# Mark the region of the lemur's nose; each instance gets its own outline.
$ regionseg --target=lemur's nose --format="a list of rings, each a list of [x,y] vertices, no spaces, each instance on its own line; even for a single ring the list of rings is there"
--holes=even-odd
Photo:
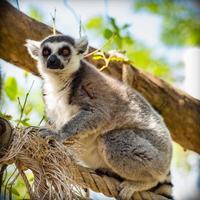
[[[64,67],[61,62],[59,58],[54,54],[53,54],[48,58],[47,63],[47,68],[54,69],[63,69]]]
[[[57,59],[56,55],[52,55],[51,57],[50,55],[49,62],[52,64],[54,64],[58,58]]]

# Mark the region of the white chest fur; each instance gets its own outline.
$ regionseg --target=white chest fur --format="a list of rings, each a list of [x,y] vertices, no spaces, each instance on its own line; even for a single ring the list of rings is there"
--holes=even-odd
[[[45,83],[44,88],[45,93],[46,93],[45,99],[47,116],[51,119],[50,120],[54,122],[57,129],[60,129],[64,124],[70,120],[72,116],[78,112],[78,107],[74,105],[70,105],[68,102],[68,98],[69,88],[65,87],[63,90],[59,91],[59,90],[61,87],[62,86],[58,87],[57,86],[55,82],[50,83],[51,82]]]
[[[81,163],[78,163],[84,166],[89,167],[93,169],[104,168],[108,168],[108,167],[102,158],[99,151],[98,150],[98,134],[92,133],[94,134],[90,134],[86,137],[79,138],[78,144],[78,148],[75,144],[74,148],[75,148],[74,152],[77,158],[77,161]]]

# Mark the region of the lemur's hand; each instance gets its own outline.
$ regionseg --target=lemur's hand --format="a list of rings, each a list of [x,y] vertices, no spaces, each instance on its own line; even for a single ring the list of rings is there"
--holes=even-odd
[[[59,134],[55,131],[45,128],[40,128],[38,131],[38,135],[43,138],[50,139],[54,139],[59,141],[60,139],[61,141],[61,138]]]

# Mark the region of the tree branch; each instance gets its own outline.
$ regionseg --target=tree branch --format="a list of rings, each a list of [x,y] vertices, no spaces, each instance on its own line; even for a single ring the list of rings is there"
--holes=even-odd
[[[104,71],[117,79],[122,80],[122,69],[126,66],[126,73],[128,73],[128,83],[142,94],[154,107],[163,117],[170,131],[174,141],[182,145],[185,149],[189,149],[200,153],[200,101],[173,87],[164,81],[138,69],[131,65],[120,62],[111,62],[108,68]],[[24,46],[25,40],[28,38],[38,40],[40,40],[50,34],[52,34],[52,28],[42,23],[36,21],[27,16],[13,7],[8,3],[0,1],[0,18],[4,20],[0,20],[0,58],[32,73],[38,75],[36,64],[29,56]],[[104,62],[100,60],[93,60],[90,56],[87,60],[97,67],[100,68],[104,65]]]
[[[6,120],[0,117],[0,140],[1,138],[0,143],[0,159],[3,156],[6,149],[9,145],[9,144],[11,141],[12,127],[10,123]]]

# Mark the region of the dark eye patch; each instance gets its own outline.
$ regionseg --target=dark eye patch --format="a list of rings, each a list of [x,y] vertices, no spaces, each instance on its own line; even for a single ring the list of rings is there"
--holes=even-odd
[[[69,47],[68,46],[64,46],[58,50],[58,54],[63,56],[66,57],[70,55],[71,53],[71,51]]]
[[[48,57],[51,53],[51,49],[48,47],[44,47],[42,51],[42,55],[45,57]]]

